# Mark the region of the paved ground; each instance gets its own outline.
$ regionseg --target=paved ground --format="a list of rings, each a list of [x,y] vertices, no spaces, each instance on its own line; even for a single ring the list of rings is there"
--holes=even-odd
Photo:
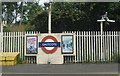
[[[103,75],[108,76],[106,75],[111,76],[115,76],[117,74],[118,76],[118,64],[72,64],[56,65],[46,65],[30,64],[18,64],[20,65],[12,66],[3,66],[2,68],[2,72],[4,75],[2,76],[8,76],[7,74],[8,74],[10,75],[10,74],[14,74],[15,75],[11,75],[12,76],[16,75],[15,74],[25,74],[23,75],[22,76],[26,75],[25,76],[29,75],[27,76],[31,76],[28,74],[35,74],[35,76],[41,74],[41,76],[53,76],[54,73],[54,76],[57,76],[65,74],[64,76],[70,76],[74,74],[77,76],[77,75],[80,76],[77,74],[81,74],[83,76],[88,74],[90,76],[90,75],[93,76],[92,74],[97,74],[97,76],[101,75],[102,73],[102,76],[105,76]],[[20,75],[17,75],[18,76]]]

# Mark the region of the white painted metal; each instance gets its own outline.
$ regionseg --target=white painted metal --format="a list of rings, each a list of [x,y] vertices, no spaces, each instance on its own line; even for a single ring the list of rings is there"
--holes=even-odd
[[[12,37],[8,37],[9,39],[9,50],[7,50],[11,52],[10,43],[10,38]],[[8,36],[10,36],[10,32],[8,32]]]
[[[93,35],[91,38],[91,49],[90,53],[92,61],[93,61]],[[92,32],[91,33],[92,35]]]
[[[102,56],[101,49],[100,50],[101,46],[101,36],[100,32],[94,32],[94,33],[89,31],[89,32],[78,31],[73,33],[77,33],[76,34],[76,47],[77,55],[75,59],[80,62],[86,61],[88,60],[92,62],[97,61],[95,60],[100,60]],[[20,52],[20,56],[23,57],[24,57],[24,53],[25,47],[24,48],[25,33],[30,34],[30,32],[4,32],[3,35],[3,48],[2,48],[4,52],[13,52],[17,51]],[[107,60],[108,62],[108,60],[112,61],[111,59],[113,55],[113,52],[119,52],[120,50],[120,32],[118,31],[114,32],[104,32],[103,35],[103,43],[102,48],[104,52],[104,55],[103,60]],[[37,58],[33,57],[27,57],[27,59],[29,63],[32,59],[33,61],[34,64],[36,62],[33,60]],[[74,61],[72,56],[68,57],[65,57],[66,60],[72,62]],[[36,34],[37,32],[33,32],[33,34]],[[65,33],[69,33],[68,31]],[[74,32],[73,31],[71,32],[72,33]],[[40,33],[40,32],[37,33],[41,34]]]
[[[84,50],[83,43],[83,30],[82,32],[82,51],[81,49],[82,55],[81,54],[82,60],[83,63],[83,57],[84,59],[83,55],[84,56],[83,50],[84,52],[83,48]]]
[[[51,33],[51,3],[48,4],[50,4],[49,9],[49,13],[48,11],[49,16],[48,23],[48,32]]]
[[[87,36],[86,41],[87,43],[86,48],[87,46],[86,53],[87,57],[86,55],[87,58],[85,59],[89,60],[89,58],[88,53],[89,55],[88,48],[89,47],[88,44],[89,46],[88,41],[88,37],[90,36]],[[85,33],[88,35],[88,32]]]
[[[88,50],[89,48],[88,52],[89,60],[91,59],[90,56],[91,47],[90,46],[91,46],[91,42],[90,41],[91,41],[90,36],[90,30],[89,32],[89,47]]]
[[[10,40],[10,45],[11,43],[10,49],[12,53],[13,51],[13,47],[12,49],[13,42],[13,38],[11,37]],[[13,36],[13,32],[12,31],[10,36],[12,36]]]
[[[24,59],[24,42],[25,44],[24,39],[24,35],[23,37],[24,33],[23,31],[21,35],[22,37],[22,45],[21,43],[22,47],[21,46],[22,50],[21,48],[22,53],[22,59]]]
[[[100,42],[100,36],[98,38],[99,47],[98,45],[99,50],[98,53],[99,53],[98,58],[98,60],[102,59],[100,57],[101,53],[100,55],[101,48],[100,45],[101,47]],[[100,35],[100,31],[99,34]]]
[[[79,41],[80,42],[77,42],[79,46],[78,45],[78,50],[79,52],[78,57],[81,58],[77,61],[81,62],[82,58],[81,53],[82,55],[81,51],[81,47],[82,49],[81,44],[81,36],[79,36],[81,33],[80,30],[78,34],[80,34],[78,35]]]
[[[86,44],[85,38],[86,38],[84,35],[85,35],[85,31],[84,30],[83,34],[83,60],[86,61],[86,48],[85,44]]]
[[[78,43],[77,44],[76,46],[77,47],[76,50],[77,52],[76,52],[77,53],[76,56],[77,56],[76,58],[77,58],[77,60],[79,60],[78,54],[79,55],[79,50],[78,49],[79,47],[78,47]],[[78,38],[79,36],[78,36],[78,30],[76,34],[76,40],[78,42]],[[79,61],[78,62],[79,62]]]

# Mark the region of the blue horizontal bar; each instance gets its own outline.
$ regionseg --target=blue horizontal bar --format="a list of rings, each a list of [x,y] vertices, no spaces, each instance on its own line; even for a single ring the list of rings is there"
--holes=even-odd
[[[60,42],[39,42],[39,47],[60,47]]]

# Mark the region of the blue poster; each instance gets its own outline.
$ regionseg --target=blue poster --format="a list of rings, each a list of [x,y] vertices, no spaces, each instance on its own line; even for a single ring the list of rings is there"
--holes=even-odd
[[[62,53],[71,53],[69,54],[73,53],[73,35],[63,35],[62,38]]]

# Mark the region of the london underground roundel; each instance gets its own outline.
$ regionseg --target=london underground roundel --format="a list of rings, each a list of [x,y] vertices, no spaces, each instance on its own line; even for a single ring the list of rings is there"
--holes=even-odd
[[[43,38],[42,41],[43,42],[40,42],[39,46],[41,47],[44,52],[50,54],[48,53],[53,53],[58,49],[56,48],[60,47],[60,42],[58,42],[56,38],[52,36],[47,36]]]

